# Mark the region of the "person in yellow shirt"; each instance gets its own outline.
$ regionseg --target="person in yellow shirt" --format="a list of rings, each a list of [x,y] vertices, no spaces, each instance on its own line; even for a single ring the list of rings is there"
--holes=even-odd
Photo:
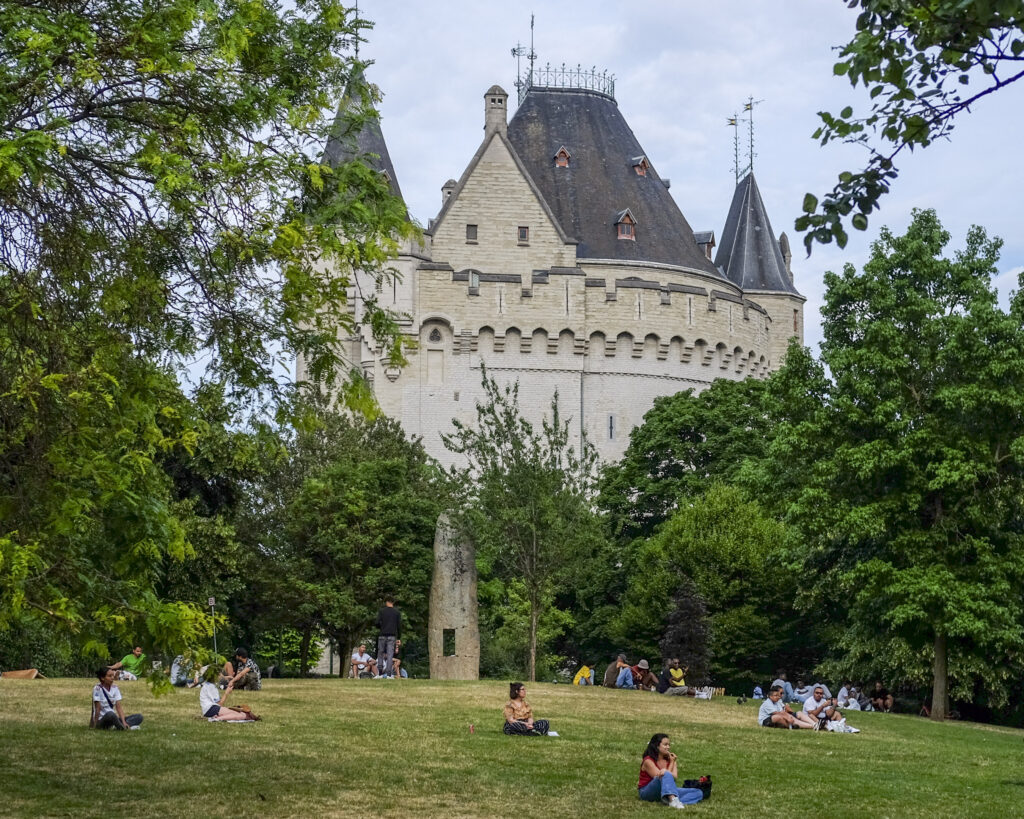
[[[589,662],[581,665],[573,679],[572,684],[579,686],[594,686],[595,671]]]
[[[663,671],[660,684],[658,688],[661,693],[680,696],[692,696],[693,692],[685,683],[684,675],[688,671],[688,667],[684,668],[680,666],[680,660],[677,658],[672,658],[667,668]]]

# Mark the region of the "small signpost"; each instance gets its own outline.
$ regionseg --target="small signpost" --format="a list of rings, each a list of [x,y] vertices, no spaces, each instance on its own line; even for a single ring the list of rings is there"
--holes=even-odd
[[[208,598],[208,604],[211,609],[211,616],[213,619],[213,645],[215,656],[217,653],[217,641],[216,632],[215,609],[215,598],[212,596]]]

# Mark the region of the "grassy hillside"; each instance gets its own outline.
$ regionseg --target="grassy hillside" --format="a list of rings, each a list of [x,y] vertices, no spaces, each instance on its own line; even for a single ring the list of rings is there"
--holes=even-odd
[[[939,817],[1024,815],[1024,732],[967,723],[934,724],[918,717],[856,713],[849,722],[863,730],[859,736],[758,729],[752,702],[740,707],[732,698],[705,702],[650,694],[536,684],[527,690],[536,715],[550,719],[560,738],[504,737],[499,728],[508,685],[498,682],[458,683],[365,680],[269,681],[262,692],[237,694],[234,702],[248,702],[265,720],[251,725],[210,724],[198,718],[198,693],[181,690],[155,700],[143,683],[121,683],[127,713],[141,711],[146,717],[141,731],[101,732],[88,730],[90,680],[9,681],[0,681],[0,814],[20,816],[341,816],[365,813],[389,815],[539,817],[657,815],[669,809],[637,801],[636,784],[641,752],[654,731],[670,733],[682,778],[709,773],[715,782],[711,800],[686,810],[706,817],[806,816]]]

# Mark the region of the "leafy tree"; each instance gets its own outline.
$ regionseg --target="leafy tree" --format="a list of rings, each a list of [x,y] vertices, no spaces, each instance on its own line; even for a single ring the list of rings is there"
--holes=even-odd
[[[808,231],[803,240],[809,252],[814,241],[828,243],[834,238],[842,248],[848,239],[843,223],[848,217],[854,229],[865,230],[871,213],[898,175],[893,161],[906,149],[925,148],[937,139],[948,138],[958,117],[981,99],[1024,78],[1024,2],[1020,0],[929,0],[925,2],[894,2],[890,0],[851,0],[849,7],[859,9],[854,37],[842,48],[833,73],[847,77],[852,85],[870,89],[872,104],[869,113],[857,117],[849,105],[837,115],[825,111],[820,114],[823,123],[813,136],[824,144],[838,140],[868,147],[871,155],[863,171],[841,173],[835,187],[820,201],[810,192],[804,199],[804,215],[796,220],[796,229]],[[871,145],[875,136],[881,138],[881,148]]]
[[[262,571],[262,599],[273,602],[273,625],[292,625],[305,635],[300,670],[306,673],[306,653],[312,636],[318,628],[335,641],[343,655],[370,631],[384,595],[395,594],[410,636],[425,625],[433,563],[434,530],[444,497],[438,474],[418,440],[408,440],[397,421],[382,416],[371,422],[335,414],[325,417],[325,427],[311,429],[298,437],[297,460],[279,486],[273,478],[267,494],[277,496],[279,506],[267,509],[266,563]],[[318,466],[316,452],[330,455]],[[296,470],[301,470],[301,481],[295,481]]]
[[[765,382],[754,379],[735,381],[719,379],[698,395],[689,390],[657,399],[641,425],[632,430],[629,447],[620,461],[606,467],[601,478],[599,504],[609,512],[615,535],[624,543],[638,537],[649,537],[672,515],[683,499],[702,495],[714,481],[731,482],[737,475],[745,459],[763,454],[768,433],[768,423],[762,404]]]
[[[1006,313],[999,309],[991,283],[1000,245],[977,226],[969,232],[965,248],[950,258],[942,256],[949,239],[933,211],[917,211],[904,237],[883,230],[861,274],[847,264],[842,274],[827,273],[821,364],[796,347],[771,388],[783,418],[763,473],[802,536],[801,562],[811,595],[804,602],[828,614],[842,627],[837,645],[847,653],[833,667],[860,674],[884,673],[897,683],[932,683],[932,717],[940,720],[947,712],[947,685],[955,696],[970,698],[979,682],[995,705],[1001,703],[1018,668],[1024,627],[1024,294],[1017,290]]]
[[[338,327],[352,321],[344,303],[351,267],[382,271],[397,238],[410,233],[403,204],[390,195],[387,181],[360,160],[327,169],[317,161],[329,128],[328,109],[346,86],[353,101],[335,128],[346,139],[372,111],[373,93],[345,48],[366,24],[334,0],[313,0],[284,8],[275,2],[99,0],[87,3],[3,3],[0,8],[0,429],[0,629],[27,607],[39,611],[100,654],[108,631],[125,640],[141,629],[159,647],[199,641],[211,625],[200,608],[159,599],[158,566],[191,557],[189,510],[175,505],[173,486],[162,466],[169,451],[193,452],[204,430],[177,383],[187,364],[200,358],[234,398],[256,406],[279,391],[275,369],[283,356],[303,355],[312,377],[329,379],[338,362]],[[370,315],[379,337],[399,359],[384,316]]]
[[[705,685],[709,679],[710,649],[710,630],[705,603],[692,581],[684,579],[673,597],[664,633],[659,642],[659,648],[664,662],[678,657],[682,668],[688,669],[688,676],[692,684]]]
[[[523,418],[519,407],[518,382],[502,388],[484,372],[485,402],[477,404],[475,426],[454,420],[455,433],[443,437],[447,449],[465,457],[465,467],[452,469],[451,476],[460,489],[463,505],[456,511],[461,524],[476,544],[481,578],[496,577],[513,589],[521,586],[528,602],[529,614],[524,647],[528,654],[529,680],[536,680],[538,650],[544,650],[539,627],[560,580],[566,578],[585,552],[601,541],[599,524],[590,502],[597,452],[585,439],[578,451],[570,442],[570,423],[562,421],[557,394],[552,399],[550,416],[543,419],[540,430]],[[557,637],[557,628],[547,631],[550,639]],[[548,623],[559,620],[548,616]]]
[[[691,583],[705,604],[710,626],[710,671],[717,683],[730,684],[755,682],[780,663],[815,656],[815,630],[799,622],[791,602],[798,586],[798,577],[787,565],[787,529],[737,486],[715,483],[703,496],[684,502],[653,538],[644,542],[627,564],[628,586],[616,625],[617,636],[644,653],[655,654],[664,638],[676,595]]]

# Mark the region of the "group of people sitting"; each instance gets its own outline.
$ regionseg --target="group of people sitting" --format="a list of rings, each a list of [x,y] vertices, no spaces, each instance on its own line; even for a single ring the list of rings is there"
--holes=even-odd
[[[175,657],[168,672],[171,682],[174,686],[199,687],[201,714],[207,718],[222,721],[251,720],[258,719],[247,706],[233,708],[226,705],[227,697],[235,690],[260,690],[262,686],[260,669],[244,647],[238,647],[231,658],[221,666],[205,666],[193,672],[191,666],[182,655]],[[122,703],[122,694],[116,684],[117,680],[137,680],[142,670],[141,664],[146,659],[140,647],[136,647],[123,661],[97,669],[98,682],[93,689],[90,725],[95,728],[125,730],[139,728],[143,720],[142,714],[124,715]],[[128,657],[134,658],[138,665],[130,663]]]
[[[681,667],[679,658],[670,658],[659,676],[654,673],[646,659],[641,659],[635,664],[631,665],[624,654],[620,654],[607,666],[603,679],[604,687],[634,690],[654,691],[665,694],[694,696],[696,690],[687,686],[684,678],[688,668]],[[573,679],[573,685],[597,685],[596,672],[592,663],[586,662],[579,669]]]
[[[389,672],[384,673],[377,660],[368,653],[366,644],[360,644],[357,650],[352,653],[350,663],[351,667],[350,676],[356,678],[392,678],[397,679],[408,678],[408,671],[402,667],[400,655],[401,645],[401,640],[397,638],[394,642],[393,655],[391,659],[391,666]],[[381,661],[386,664],[386,656]],[[382,654],[378,652],[378,659]]]
[[[827,696],[823,685],[815,685],[809,697],[802,703],[799,711],[794,712],[788,702],[783,702],[784,690],[781,685],[773,684],[770,689],[768,696],[760,706],[757,719],[760,726],[793,729],[830,730],[842,733],[859,733],[858,729],[848,726],[838,704],[838,698]]]
[[[844,682],[835,698],[838,707],[848,710],[875,711],[890,712],[893,707],[893,695],[884,687],[880,681],[876,681],[873,690],[865,692],[861,686],[856,686],[849,682]],[[813,693],[816,688],[821,688],[826,699],[832,699],[832,695],[827,685],[820,683],[808,686],[798,679],[795,689],[788,681],[785,671],[778,671],[778,677],[772,682],[772,687],[778,686],[783,690],[782,703],[804,703]],[[761,699],[765,696],[760,686],[755,686],[752,699]]]

